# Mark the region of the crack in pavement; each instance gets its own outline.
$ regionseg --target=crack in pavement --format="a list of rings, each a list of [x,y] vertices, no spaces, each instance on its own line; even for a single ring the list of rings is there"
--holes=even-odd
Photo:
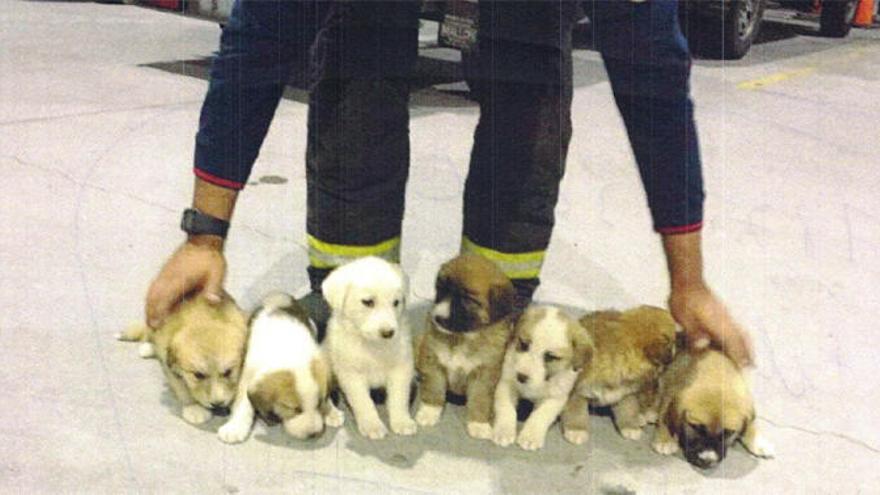
[[[852,444],[859,446],[876,454],[880,454],[880,448],[875,447],[861,440],[844,434],[831,431],[817,430],[813,430],[799,426],[780,423],[772,420],[764,416],[758,416],[758,417],[773,426],[778,428],[794,430],[816,436],[831,436]]]

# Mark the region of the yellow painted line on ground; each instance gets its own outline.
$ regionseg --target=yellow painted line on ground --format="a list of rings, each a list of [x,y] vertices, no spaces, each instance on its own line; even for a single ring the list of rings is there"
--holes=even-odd
[[[808,76],[814,73],[821,67],[826,67],[836,65],[846,65],[864,56],[866,50],[862,47],[856,47],[849,50],[840,56],[831,61],[801,68],[782,71],[758,78],[741,82],[736,85],[737,89],[746,90],[757,90],[786,81]]]
[[[756,90],[785,81],[801,77],[805,77],[817,71],[817,67],[805,67],[805,68],[783,71],[775,73],[755,79],[742,82],[737,84],[737,89],[746,90]]]

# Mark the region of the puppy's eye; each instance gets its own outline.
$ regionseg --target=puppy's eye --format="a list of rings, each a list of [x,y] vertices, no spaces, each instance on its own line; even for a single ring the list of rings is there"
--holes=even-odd
[[[466,305],[476,306],[480,306],[480,301],[473,297],[468,295],[463,295],[462,298],[463,303]]]
[[[699,424],[689,423],[690,428],[698,434],[702,436],[707,436],[707,430],[705,426],[701,424]]]
[[[375,305],[375,300],[371,298],[366,298],[368,299],[364,299],[361,301],[364,306],[368,308],[373,308]]]
[[[401,301],[399,299],[395,299],[397,300],[394,300],[393,305],[395,308],[400,306]]]
[[[520,352],[528,352],[530,343],[521,339],[519,339],[517,345],[517,351]]]
[[[194,372],[193,375],[197,380],[203,380],[207,377],[206,376],[204,373],[198,372]]]
[[[560,357],[549,352],[548,352],[544,354],[544,360],[547,364],[548,363],[560,360],[561,359]]]
[[[303,412],[302,407],[299,406],[295,408],[294,409],[293,411],[294,415],[298,415],[302,413]]]
[[[231,368],[226,370],[222,373],[223,378],[227,378],[227,379],[231,377],[232,373],[233,370]]]

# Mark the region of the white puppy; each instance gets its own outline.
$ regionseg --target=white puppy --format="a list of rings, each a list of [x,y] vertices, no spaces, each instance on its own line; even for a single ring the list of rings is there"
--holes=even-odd
[[[414,374],[414,362],[410,331],[403,317],[407,288],[406,279],[400,267],[376,257],[364,257],[335,269],[322,283],[322,292],[331,309],[325,345],[336,378],[354,414],[360,434],[372,439],[381,439],[388,433],[370,396],[370,388],[385,388],[391,431],[401,435],[415,434],[417,427],[409,412],[410,389]]]
[[[322,432],[325,424],[335,427],[341,426],[344,420],[342,412],[335,408],[328,396],[331,378],[329,363],[314,339],[315,328],[304,309],[289,295],[277,293],[265,298],[261,307],[254,312],[250,321],[250,332],[244,368],[230,418],[218,431],[219,438],[228,444],[245,441],[251,429],[255,413],[270,424],[282,421],[286,431],[295,438],[306,438]]]
[[[515,439],[520,447],[526,450],[537,450],[544,446],[547,431],[563,411],[580,370],[585,365],[583,349],[589,338],[585,331],[576,320],[554,307],[538,307],[532,306],[520,317],[515,329],[515,337],[509,345],[506,353],[500,380],[495,392],[495,423],[493,429],[493,441],[500,446],[510,445]],[[517,421],[516,408],[520,397],[534,402],[534,408],[517,437],[516,431]]]

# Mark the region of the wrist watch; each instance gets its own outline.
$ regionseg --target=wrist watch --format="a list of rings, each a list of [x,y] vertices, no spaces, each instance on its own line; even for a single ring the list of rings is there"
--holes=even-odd
[[[193,208],[189,208],[184,210],[181,222],[181,229],[189,235],[211,235],[218,236],[225,239],[229,226],[229,222],[203,213]]]

